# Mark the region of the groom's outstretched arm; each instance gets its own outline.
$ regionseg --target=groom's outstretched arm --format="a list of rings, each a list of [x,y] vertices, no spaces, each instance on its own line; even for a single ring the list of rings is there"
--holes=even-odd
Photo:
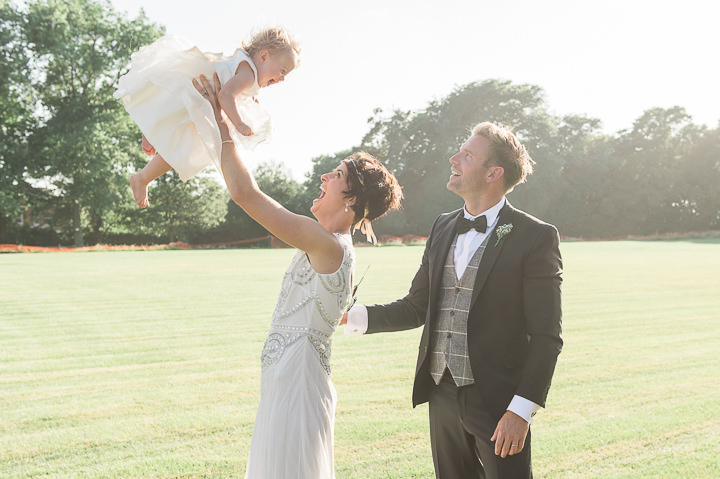
[[[411,284],[408,294],[403,298],[393,302],[382,304],[367,305],[368,321],[367,333],[371,333],[406,330],[419,327],[425,324],[430,296],[430,286],[431,276],[429,259],[435,237],[434,233],[439,221],[444,216],[440,215],[435,221],[432,227],[425,246],[421,264]]]
[[[416,328],[424,325],[427,311],[429,286],[429,279],[424,255],[422,264],[414,278],[409,293],[405,297],[391,303],[367,305],[368,323],[367,333],[398,331]]]
[[[361,306],[354,307],[348,315],[346,333],[353,334],[374,333],[406,330],[419,327],[425,324],[429,300],[430,288],[429,252],[432,248],[433,238],[433,232],[437,223],[437,219],[428,237],[420,266],[412,282],[408,293],[405,297],[390,303]]]

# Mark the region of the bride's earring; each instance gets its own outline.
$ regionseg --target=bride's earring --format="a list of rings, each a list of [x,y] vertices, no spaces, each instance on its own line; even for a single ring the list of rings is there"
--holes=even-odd
[[[347,214],[348,210],[349,203],[346,203],[344,211],[345,211]]]

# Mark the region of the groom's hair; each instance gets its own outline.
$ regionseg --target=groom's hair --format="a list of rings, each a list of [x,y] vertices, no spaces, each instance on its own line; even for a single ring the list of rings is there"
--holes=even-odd
[[[528,175],[532,173],[535,162],[513,132],[510,127],[489,122],[483,122],[476,125],[472,130],[472,135],[478,135],[487,139],[490,143],[488,149],[486,166],[498,166],[503,168],[503,182],[506,192],[510,192],[518,184],[525,182]]]

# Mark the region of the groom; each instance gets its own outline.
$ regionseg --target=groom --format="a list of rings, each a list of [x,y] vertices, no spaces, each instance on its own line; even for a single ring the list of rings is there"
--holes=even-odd
[[[525,148],[508,128],[482,122],[474,128],[470,137],[450,160],[451,174],[447,188],[465,200],[464,209],[438,216],[431,230],[420,266],[406,297],[391,303],[356,307],[348,314],[346,333],[356,334],[403,330],[423,326],[413,392],[413,405],[429,402],[431,444],[436,476],[440,479],[477,478],[513,479],[532,478],[529,424],[537,410],[544,407],[558,355],[561,350],[561,281],[562,266],[557,228],[512,207],[504,196],[531,173],[533,163]]]

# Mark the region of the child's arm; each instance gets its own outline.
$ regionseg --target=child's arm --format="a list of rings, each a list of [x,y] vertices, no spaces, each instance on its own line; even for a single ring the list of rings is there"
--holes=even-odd
[[[218,94],[218,100],[222,109],[241,135],[248,136],[253,134],[252,130],[243,120],[238,110],[235,100],[240,95],[251,88],[255,81],[255,75],[252,69],[247,62],[242,62],[238,67],[236,74],[227,81]]]

